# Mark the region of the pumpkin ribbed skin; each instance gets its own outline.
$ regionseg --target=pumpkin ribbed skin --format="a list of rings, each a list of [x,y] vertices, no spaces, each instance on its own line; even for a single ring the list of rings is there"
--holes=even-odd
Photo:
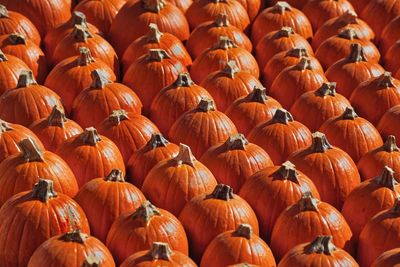
[[[242,5],[247,11],[247,13],[249,16],[250,21],[253,21],[263,6],[262,0],[239,0],[238,2],[242,4]]]
[[[400,250],[399,248],[395,248],[387,251],[383,253],[375,260],[371,266],[372,267],[392,267],[398,265],[400,262]]]
[[[383,59],[384,65],[387,70],[397,74],[398,71],[400,67],[400,64],[392,57],[396,57],[400,52],[400,42],[397,42],[397,41],[391,45],[385,53],[383,57]],[[395,76],[398,77],[398,75]]]
[[[169,2],[173,4],[177,7],[183,12],[181,13],[185,13],[186,11],[190,6],[193,2],[192,0],[166,0]]]
[[[296,203],[303,193],[308,191],[312,192],[315,197],[319,198],[319,194],[314,184],[306,175],[301,172],[296,170],[295,166],[291,162],[286,162],[279,166],[268,167],[256,173],[249,177],[240,190],[239,195],[248,202],[256,214],[260,224],[260,235],[266,242],[270,241],[272,230],[275,223],[280,214],[288,207]]]
[[[390,47],[400,39],[400,33],[399,29],[400,25],[400,17],[397,17],[392,20],[384,27],[381,35],[379,41],[379,47],[381,51],[381,52],[384,56],[385,54]]]
[[[399,122],[400,114],[400,105],[396,105],[398,106],[393,107],[386,112],[382,117],[379,123],[378,124],[377,128],[383,139],[384,138],[385,139],[389,137],[389,135],[393,135],[398,139],[400,140],[400,128],[398,122]]]
[[[19,77],[22,71],[29,70],[29,67],[25,63],[25,62],[18,58],[14,56],[10,55],[5,55],[0,49],[0,96],[7,90],[14,89],[17,85]]]

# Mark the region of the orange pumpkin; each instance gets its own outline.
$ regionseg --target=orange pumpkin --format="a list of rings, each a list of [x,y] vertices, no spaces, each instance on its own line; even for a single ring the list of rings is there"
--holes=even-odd
[[[246,9],[247,13],[249,16],[250,21],[253,21],[263,6],[262,0],[239,0],[238,2],[242,4],[242,6]]]
[[[384,65],[387,70],[397,74],[398,71],[400,67],[400,64],[392,57],[396,57],[399,55],[400,51],[400,42],[395,41],[397,42],[393,43],[384,54],[383,59]]]
[[[173,4],[177,7],[184,13],[186,12],[186,11],[190,6],[193,2],[193,0],[166,0],[169,2]]]
[[[400,114],[400,105],[396,105],[398,106],[393,107],[386,112],[382,117],[379,123],[378,124],[377,128],[384,139],[388,138],[390,136],[388,135],[393,135],[398,139],[400,140],[400,128],[398,122],[399,122]]]
[[[17,85],[19,77],[22,71],[29,70],[29,67],[20,59],[14,56],[10,55],[5,55],[0,49],[0,96],[7,90],[14,89]]]
[[[349,0],[349,1],[352,5],[357,13],[358,14],[362,14],[362,12],[365,7],[369,2],[369,0]]]
[[[379,133],[371,123],[365,119],[358,116],[352,107],[347,107],[343,114],[328,120],[321,126],[320,131],[323,132],[333,145],[339,147],[349,154],[356,164],[367,152],[368,152],[383,145],[382,139]]]
[[[266,242],[270,242],[271,235],[274,224],[281,213],[288,207],[296,203],[303,193],[308,191],[312,192],[315,197],[319,198],[319,194],[313,182],[304,174],[296,169],[294,165],[290,162],[286,162],[279,166],[268,167],[254,174],[246,180],[238,194],[247,201],[253,209],[256,214],[260,224],[260,235]]]
[[[88,222],[83,211],[76,202],[69,197],[61,193],[55,193],[53,186],[53,181],[41,179],[34,187],[32,191],[26,191],[15,195],[4,204],[0,210],[0,218],[1,222],[0,229],[2,234],[0,236],[0,249],[1,247],[0,260],[3,267],[23,267],[27,266],[29,259],[37,248],[50,237],[58,235],[74,230],[79,230],[85,233],[90,234]]]
[[[188,254],[188,241],[183,227],[176,217],[167,211],[162,209],[157,208],[148,201],[144,201],[142,205],[133,212],[124,213],[113,223],[107,237],[107,246],[113,255],[116,262],[119,266],[126,258],[137,252],[148,249],[153,242],[167,242],[172,249],[178,251],[186,255]]]
[[[400,17],[398,16],[392,20],[384,27],[379,40],[379,47],[382,54],[385,55],[385,54],[390,47],[400,39],[400,33],[399,29],[400,25]]]
[[[255,235],[259,234],[258,224],[256,215],[247,202],[233,192],[232,188],[227,185],[219,184],[215,188],[211,194],[204,194],[196,197],[186,204],[179,216],[179,219],[182,223],[189,237],[189,245],[191,258],[200,263],[201,257],[209,244],[214,238],[225,231],[234,230],[241,224],[249,224],[253,229]]]
[[[372,267],[392,267],[398,265],[400,262],[400,248],[394,248],[383,253],[375,260],[371,266]]]
[[[298,9],[302,9],[304,6],[309,0],[287,0],[284,2],[286,2],[292,6]],[[271,5],[275,4],[280,1],[278,0],[272,0],[268,1],[269,4]]]

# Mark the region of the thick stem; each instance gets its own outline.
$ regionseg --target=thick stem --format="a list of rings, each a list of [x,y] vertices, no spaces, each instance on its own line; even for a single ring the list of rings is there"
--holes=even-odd
[[[390,189],[394,191],[396,186],[398,185],[398,183],[395,179],[394,175],[394,171],[390,168],[391,167],[385,166],[381,175],[377,177],[376,178],[376,182],[381,185]]]
[[[154,149],[158,147],[164,147],[170,142],[160,133],[153,133],[150,140],[147,142],[146,147],[151,147],[149,148]]]
[[[278,170],[274,172],[271,176],[275,178],[276,179],[285,180],[289,180],[293,182],[298,184],[300,183],[299,181],[298,174],[296,170],[295,165],[290,162],[291,161],[287,161],[283,163]]]
[[[275,35],[274,35],[276,39],[284,37],[289,37],[289,36],[294,34],[294,30],[290,27],[282,27],[280,30],[276,31]]]
[[[396,137],[393,135],[389,135],[384,145],[383,144],[384,151],[389,152],[395,152],[395,151],[399,152],[400,150],[396,143]]]
[[[357,118],[358,116],[356,112],[354,111],[353,107],[347,107],[341,117],[343,118],[341,119],[348,120],[353,120]]]
[[[294,48],[290,50],[286,53],[286,56],[294,57],[298,58],[307,57],[305,58],[309,57],[309,56],[308,52],[306,48],[301,47],[299,48]]]
[[[142,0],[143,6],[145,10],[155,13],[159,13],[165,6],[166,4],[164,0]]]
[[[255,86],[253,90],[246,96],[247,101],[252,102],[257,102],[263,104],[265,104],[268,98],[267,94],[266,93],[266,88],[260,87]]]
[[[237,64],[234,60],[231,60],[227,62],[226,65],[222,71],[225,74],[229,77],[232,78],[234,78],[236,73],[240,72],[240,69]]]
[[[85,130],[80,136],[84,144],[92,146],[96,146],[97,143],[101,141],[101,138],[97,131],[94,127],[88,127],[90,128],[86,128]]]
[[[218,199],[226,201],[233,199],[234,195],[233,193],[233,189],[228,185],[222,184],[218,184],[215,188],[213,192],[205,197],[208,199],[210,198],[214,199]]]
[[[8,10],[7,10],[6,6],[2,5],[0,5],[0,18],[8,18],[9,16]]]
[[[214,111],[215,109],[214,101],[208,98],[202,98],[199,103],[197,107],[197,110],[201,112],[205,112]]]
[[[57,197],[57,193],[54,191],[53,182],[52,180],[40,179],[39,178],[39,182],[35,184],[33,189],[32,192],[32,197],[33,199],[37,199],[42,202],[47,202],[49,199]]]
[[[350,62],[359,62],[364,61],[366,62],[367,60],[364,54],[364,50],[362,46],[361,45],[357,43],[354,43],[349,46],[351,46],[351,50],[350,54],[348,58]]]
[[[314,198],[311,193],[312,192],[305,192],[302,196],[298,203],[300,211],[318,211],[317,205],[318,203],[318,199]]]
[[[86,26],[78,25],[74,25],[74,30],[72,34],[73,34],[74,39],[78,42],[84,42],[86,43],[88,38],[92,38],[93,37]]]
[[[48,126],[55,126],[63,128],[64,126],[64,124],[67,120],[67,118],[63,110],[63,109],[56,105],[55,105],[52,110],[51,114],[49,115],[48,120],[47,122]]]
[[[359,38],[356,31],[352,28],[349,28],[349,27],[340,31],[337,36],[341,38],[347,39],[350,40],[359,39]]]
[[[332,147],[328,141],[325,135],[325,134],[322,133],[317,131],[318,132],[313,133],[312,136],[312,140],[311,151],[314,153],[323,153],[330,149],[332,149]]]
[[[0,119],[0,134],[5,132],[7,131],[9,131],[13,130],[13,129],[8,122],[5,121]]]
[[[177,87],[190,87],[194,85],[194,83],[191,78],[189,73],[185,72],[186,73],[182,73],[178,74],[177,80],[175,81],[174,85]]]
[[[225,143],[226,146],[228,150],[245,150],[249,142],[248,141],[245,137],[244,135],[239,133],[240,134],[236,134],[229,137]]]
[[[148,59],[151,61],[155,61],[160,62],[165,59],[169,59],[171,58],[169,54],[164,50],[162,49],[150,49],[148,53]]]
[[[335,96],[336,94],[336,82],[324,82],[318,90],[317,88],[316,95],[317,95],[321,97],[330,96]]]
[[[12,33],[10,34],[9,34],[8,38],[11,44],[16,45],[26,45],[26,40],[25,36],[19,33]]]
[[[24,70],[23,72],[22,70],[18,79],[17,86],[17,88],[22,88],[27,87],[31,85],[37,85],[37,83],[35,79],[31,70]]]
[[[320,254],[330,255],[337,249],[333,243],[332,240],[332,236],[318,236],[315,240],[305,247],[304,252],[307,254],[311,254],[315,253]]]
[[[237,47],[233,40],[226,36],[220,36],[218,41],[215,44],[212,49],[214,50],[219,49],[227,50],[233,48]]]
[[[253,232],[251,225],[247,224],[240,224],[233,234],[235,236],[239,237],[243,237],[249,240],[251,239]]]
[[[74,11],[72,14],[72,16],[69,22],[71,26],[80,25],[85,27],[88,28],[88,26],[85,14],[79,11]]]
[[[172,253],[173,253],[168,244],[169,243],[159,242],[153,242],[151,250],[150,249],[149,254],[153,260],[163,260],[170,261]]]
[[[196,159],[192,153],[190,147],[184,144],[180,144],[179,152],[175,158],[174,159],[174,160],[178,166],[179,165],[185,164],[190,166],[194,168],[194,163],[196,160]]]
[[[300,60],[293,68],[298,70],[301,71],[308,70],[312,70],[311,60],[310,59],[306,57],[302,57]]]
[[[122,121],[130,119],[129,118],[128,114],[125,110],[121,109],[122,110],[115,110],[110,114],[109,118],[108,118],[110,122],[114,125],[120,124]]]
[[[338,21],[339,21],[345,25],[354,24],[358,24],[357,19],[357,15],[354,11],[350,10],[348,10],[340,16],[338,17]]]
[[[274,123],[289,124],[289,123],[294,121],[293,117],[290,112],[284,109],[280,108],[278,108],[275,112],[274,117],[270,120]]]
[[[20,148],[22,157],[24,158],[26,162],[44,162],[43,152],[38,146],[34,140],[30,138],[27,138],[22,140],[18,143],[18,147]]]
[[[276,13],[283,14],[286,12],[284,11],[291,11],[292,9],[292,8],[287,2],[283,1],[279,1],[272,7],[272,11]]]
[[[395,87],[394,83],[393,82],[394,80],[390,72],[385,71],[384,73],[380,75],[377,79],[377,83],[380,88],[386,88]]]
[[[160,31],[159,30],[157,24],[153,23],[150,23],[149,26],[149,30],[146,36],[148,42],[156,43],[160,43],[161,39],[163,35],[164,34]]]
[[[391,210],[393,213],[399,214],[400,212],[400,198],[398,197],[397,197],[393,206]]]
[[[79,229],[68,232],[62,235],[58,239],[65,242],[72,242],[82,244],[84,244],[89,235],[82,233],[81,233]]]
[[[5,54],[4,54],[2,50],[0,50],[0,62],[4,62],[9,60],[8,59]]]
[[[94,56],[93,58],[92,56],[89,48],[85,47],[80,47],[79,50],[79,56],[77,59],[77,64],[80,66],[86,66],[90,64],[91,63],[95,62]]]
[[[96,69],[91,72],[91,76],[92,80],[91,88],[96,89],[101,89],[105,88],[106,85],[111,83],[111,81],[109,81],[108,76],[103,69]]]
[[[105,178],[106,181],[117,182],[125,182],[124,176],[122,171],[117,169],[113,169]]]
[[[146,224],[155,216],[161,216],[161,214],[159,210],[149,201],[145,200],[140,207],[136,209],[136,210],[132,215],[132,219],[139,219]]]
[[[228,17],[225,13],[219,13],[214,22],[214,24],[218,27],[227,27],[229,26],[229,22]]]

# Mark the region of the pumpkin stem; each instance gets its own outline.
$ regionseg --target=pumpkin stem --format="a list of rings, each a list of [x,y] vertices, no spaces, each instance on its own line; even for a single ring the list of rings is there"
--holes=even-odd
[[[136,209],[136,210],[132,215],[132,219],[136,219],[138,218],[140,219],[147,224],[149,222],[152,217],[161,215],[160,211],[152,204],[151,203],[151,202],[147,200],[143,202],[140,207]]]
[[[201,99],[196,109],[201,112],[215,111],[215,105],[213,100],[208,98],[201,98]]]
[[[110,122],[114,125],[120,124],[123,121],[129,119],[128,113],[124,110],[123,109],[119,110],[115,110],[110,114],[109,118],[108,118]]]
[[[105,88],[106,85],[111,83],[109,80],[107,75],[104,70],[100,69],[96,69],[91,72],[91,76],[92,80],[91,88],[96,89],[101,89]]]
[[[83,264],[82,267],[100,267],[100,259],[94,254],[90,254],[92,255],[88,255]]]
[[[393,82],[394,80],[390,72],[385,71],[385,72],[378,77],[378,85],[380,88],[384,88],[395,87],[395,86]]]
[[[286,56],[294,57],[298,58],[309,57],[309,56],[308,52],[306,48],[301,47],[299,48],[294,48],[290,50],[286,53]]]
[[[333,148],[332,147],[331,145],[328,141],[325,134],[322,133],[317,131],[318,132],[313,133],[312,136],[312,140],[311,151],[314,153],[323,153],[328,150]]]
[[[183,73],[179,73],[177,79],[174,84],[175,84],[176,87],[190,87],[195,84],[194,83],[191,78],[189,73],[187,72]]]
[[[324,82],[319,89],[316,90],[316,95],[321,96],[319,97],[324,97],[329,95],[330,96],[335,96],[336,94],[336,82]]]
[[[149,254],[153,260],[163,260],[170,261],[172,253],[173,253],[168,244],[169,243],[159,242],[153,242],[151,250],[150,249]]]
[[[218,41],[214,45],[211,49],[213,50],[220,49],[227,50],[232,48],[236,48],[237,46],[234,42],[233,40],[226,36],[220,36]]]
[[[92,56],[89,48],[85,47],[80,47],[79,50],[79,57],[77,58],[77,62],[79,66],[86,66],[90,64],[91,63],[95,62],[94,56],[93,58]]]
[[[383,147],[384,147],[384,151],[389,152],[400,151],[396,143],[396,137],[393,135],[389,135]]]
[[[356,62],[367,61],[367,60],[365,56],[363,47],[359,44],[358,43],[354,43],[349,46],[351,46],[351,50],[350,54],[348,58],[350,61],[351,62]]]
[[[31,85],[37,85],[37,83],[35,79],[31,70],[25,70],[21,72],[19,77],[18,80],[17,84],[17,88],[22,88],[27,87]]]
[[[304,192],[299,202],[299,207],[300,211],[317,211],[318,209],[317,207],[318,201],[317,199],[313,197],[311,192]]]
[[[148,53],[148,59],[151,61],[155,61],[160,62],[165,59],[169,59],[171,58],[169,54],[164,50],[162,49],[150,49]]]
[[[125,182],[125,181],[122,170],[114,169],[105,177],[105,181],[118,182]]]
[[[87,145],[94,146],[100,141],[101,141],[101,138],[97,131],[94,127],[88,127],[90,128],[86,128],[80,137],[82,139],[83,143]]]
[[[296,170],[295,165],[289,161],[286,161],[281,165],[279,169],[272,174],[272,177],[283,180],[289,180],[298,184],[299,184],[299,180],[297,171]]]
[[[9,124],[9,123],[5,121],[0,119],[0,133],[5,133],[3,132],[9,131],[13,129]]]
[[[290,112],[284,109],[280,108],[278,108],[275,112],[275,113],[272,119],[271,118],[271,122],[275,123],[288,124],[294,120],[293,117]]]
[[[33,189],[32,192],[32,197],[33,199],[37,199],[42,202],[47,202],[49,199],[57,197],[57,193],[54,191],[53,180],[39,179],[39,182],[35,184]]]
[[[2,5],[0,5],[0,18],[8,18],[9,16],[8,10],[7,10],[6,6]]]
[[[262,87],[255,86],[253,90],[247,95],[246,99],[250,102],[258,102],[262,104],[265,104],[268,98],[267,94],[266,93],[266,89]]]
[[[239,237],[243,237],[249,240],[251,239],[253,233],[253,229],[252,229],[251,225],[247,224],[240,224],[237,229],[233,232],[233,236]]]
[[[354,11],[350,10],[348,10],[340,16],[338,18],[339,21],[346,25],[353,24],[357,24],[357,15]]]
[[[245,150],[246,146],[249,142],[248,141],[245,137],[244,135],[239,133],[239,134],[232,135],[226,140],[225,144],[228,150]]]
[[[161,39],[163,35],[164,34],[160,31],[159,30],[157,24],[153,23],[150,23],[149,26],[149,31],[146,37],[149,42],[158,43],[160,43]]]
[[[387,166],[385,166],[381,175],[376,178],[376,182],[379,184],[384,186],[394,191],[396,186],[398,185],[397,181],[395,180],[394,173],[393,169]]]
[[[288,11],[292,10],[292,8],[287,2],[283,1],[279,1],[272,7],[272,11],[280,14],[284,14],[286,12],[284,11]]]
[[[330,255],[337,249],[333,243],[332,240],[332,236],[318,236],[317,238],[305,247],[304,252],[307,254],[311,254],[315,253],[320,254]]]
[[[151,147],[149,148],[154,149],[158,147],[164,147],[169,143],[167,139],[160,133],[153,133],[149,141],[147,142],[146,147]]]
[[[74,30],[72,34],[73,34],[74,39],[78,42],[84,42],[86,43],[88,38],[92,38],[93,37],[86,26],[78,25],[74,25]]]
[[[44,162],[43,152],[42,151],[38,146],[35,141],[31,138],[27,138],[22,140],[18,143],[18,147],[20,148],[22,155],[23,158],[28,162]]]
[[[26,40],[25,36],[19,33],[13,33],[9,34],[8,38],[11,43],[11,44],[16,45],[26,45]]]
[[[178,166],[179,165],[185,164],[190,166],[194,168],[194,163],[196,160],[196,159],[192,153],[190,147],[184,144],[180,144],[179,152],[175,158],[174,159],[174,160]]]
[[[341,117],[343,118],[341,119],[349,120],[353,120],[357,118],[358,116],[356,112],[354,111],[353,107],[346,107],[346,108],[344,112]]]
[[[350,40],[359,39],[359,38],[356,31],[352,28],[349,27],[342,30],[338,33],[338,37]]]
[[[213,199],[218,199],[227,201],[234,198],[233,189],[228,185],[222,184],[218,184],[215,188],[212,193],[206,196],[206,199],[212,198]]]
[[[78,11],[74,11],[70,20],[70,24],[74,25],[73,26],[77,25],[86,26],[84,27],[88,28],[88,26],[85,14],[82,12]]]
[[[4,62],[9,60],[8,59],[5,54],[4,54],[2,50],[0,50],[0,62]]]
[[[67,120],[66,116],[63,110],[63,109],[56,105],[53,108],[51,113],[48,118],[48,126],[55,126],[63,128],[64,126],[64,124]]]
[[[228,17],[226,13],[219,13],[214,22],[214,24],[218,27],[227,27],[229,26],[229,22]]]
[[[395,202],[392,208],[392,212],[394,213],[398,213],[396,214],[400,213],[400,198],[396,198]]]
[[[290,27],[282,27],[280,30],[276,31],[275,36],[276,39],[284,37],[288,37],[293,34],[294,34],[294,30]]]
[[[303,56],[300,60],[293,68],[298,70],[301,71],[308,70],[312,70],[311,60],[308,58],[304,57]]]
[[[232,78],[234,78],[235,74],[241,71],[240,70],[240,69],[234,60],[230,60],[226,63],[225,68],[221,71],[229,77]]]
[[[72,242],[82,244],[85,242],[88,236],[87,234],[81,233],[79,229],[77,229],[66,233],[62,235],[57,239],[66,242]]]
[[[142,0],[143,6],[145,10],[155,13],[159,13],[165,6],[166,4],[164,0]]]

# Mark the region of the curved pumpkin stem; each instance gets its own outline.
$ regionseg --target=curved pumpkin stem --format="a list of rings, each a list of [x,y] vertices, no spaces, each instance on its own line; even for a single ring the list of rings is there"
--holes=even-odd
[[[285,180],[289,180],[295,183],[299,184],[299,180],[297,171],[296,170],[295,165],[289,161],[287,161],[283,163],[278,170],[274,172],[271,176],[275,178],[276,179]]]
[[[316,90],[316,95],[321,96],[319,97],[324,97],[329,95],[330,96],[335,96],[336,94],[336,82],[324,82],[319,89]]]
[[[395,179],[394,175],[394,171],[390,168],[391,167],[385,166],[381,175],[377,177],[376,177],[375,181],[380,185],[384,186],[394,191],[396,186],[398,185],[398,183]]]
[[[110,114],[109,118],[108,118],[110,122],[114,125],[120,124],[122,121],[130,119],[129,118],[128,114],[125,110],[121,109],[122,110],[115,110]]]
[[[152,204],[151,203],[151,202],[147,200],[143,202],[140,207],[136,209],[136,210],[132,215],[132,219],[139,219],[143,221],[146,224],[150,221],[152,217],[161,215],[160,211]]]
[[[178,165],[186,164],[194,168],[194,163],[196,160],[196,159],[192,153],[190,147],[184,144],[180,144],[179,152],[177,156],[173,159],[176,163]]]
[[[113,169],[105,178],[106,181],[117,182],[125,182],[124,176],[122,171],[117,169]]]
[[[189,73],[187,72],[183,72],[185,73],[179,73],[177,79],[174,84],[177,87],[190,87],[194,85],[194,83],[191,78]]]
[[[220,36],[219,39],[211,49],[211,50],[215,50],[219,49],[226,50],[233,48],[236,48],[237,46],[234,42],[233,40],[226,36]]]
[[[383,144],[384,151],[389,152],[400,151],[396,143],[396,137],[393,135],[389,135],[384,145]]]
[[[88,236],[87,234],[81,233],[79,229],[78,229],[71,231],[64,234],[57,239],[65,242],[72,242],[82,244],[84,244]]]
[[[148,147],[152,149],[154,149],[158,147],[164,147],[170,142],[160,133],[153,133],[149,141],[147,142],[146,147]]]
[[[94,146],[99,142],[101,141],[101,138],[97,131],[94,127],[88,127],[90,128],[86,128],[82,134],[80,136],[84,144],[92,146]]]
[[[356,13],[355,12],[351,10],[347,10],[347,11],[338,17],[338,21],[339,21],[345,25],[353,24],[357,24],[357,18],[358,18]]]
[[[83,264],[82,267],[100,267],[101,265],[101,261],[95,254],[92,254],[88,255]]]
[[[74,25],[74,29],[72,33],[72,34],[74,38],[77,42],[84,42],[86,43],[88,38],[92,38],[93,37],[86,26],[78,25]]]
[[[317,131],[318,132],[313,133],[312,136],[312,140],[311,151],[314,153],[323,153],[330,149],[332,149],[332,147],[328,141],[325,134],[322,133]]]
[[[38,146],[34,140],[30,138],[27,138],[22,140],[18,143],[18,147],[20,148],[22,157],[24,158],[26,162],[44,162],[43,152],[42,151]]]
[[[309,57],[309,56],[308,52],[306,48],[301,47],[299,48],[294,48],[290,50],[286,53],[286,56],[294,57],[298,58]]]
[[[349,56],[348,59],[351,62],[359,62],[364,61],[366,62],[367,60],[365,56],[363,47],[359,44],[357,43],[355,43],[350,45],[351,47],[351,51]]]
[[[164,34],[160,31],[159,30],[157,24],[153,23],[150,23],[149,26],[149,30],[146,36],[147,40],[150,42],[156,43],[160,43],[161,39]]]
[[[168,244],[169,243],[159,242],[153,242],[151,250],[150,250],[148,255],[150,255],[153,260],[163,260],[170,261],[172,253],[173,253]]]
[[[48,126],[55,126],[63,128],[64,126],[64,124],[67,120],[66,116],[63,110],[59,106],[55,105],[53,108],[51,113],[48,118],[47,122]]]
[[[349,28],[349,27],[340,31],[337,36],[341,38],[347,39],[350,40],[359,39],[357,32],[352,28]]]
[[[228,185],[222,184],[218,184],[215,188],[211,194],[207,195],[206,199],[212,198],[213,199],[218,199],[222,200],[227,201],[234,198],[233,189]]]
[[[237,229],[233,232],[233,236],[242,237],[243,237],[249,240],[251,239],[253,233],[253,229],[252,229],[251,225],[247,224],[240,224]]]
[[[0,50],[0,62],[4,62],[9,60],[8,59],[5,54],[4,54],[2,50]]]
[[[313,197],[311,192],[304,192],[302,196],[298,203],[300,211],[318,211],[317,205],[319,200]]]
[[[239,133],[239,134],[232,135],[226,140],[225,144],[228,150],[245,150],[247,145],[249,144],[248,140],[246,139],[244,135]]]
[[[266,93],[266,88],[260,87],[255,86],[253,90],[247,95],[246,100],[249,102],[257,102],[263,104],[265,104],[268,98],[267,94]]]
[[[287,2],[283,1],[279,1],[272,7],[272,11],[276,13],[283,14],[287,11],[291,11],[292,9],[292,8]]]
[[[311,60],[308,58],[304,57],[303,56],[300,60],[293,68],[300,71],[308,70],[312,70]]]
[[[105,88],[106,85],[111,83],[111,80],[110,82],[107,75],[104,70],[98,69],[91,71],[92,84],[91,85],[92,90],[93,89],[101,89]]]
[[[164,0],[142,0],[143,6],[145,10],[155,13],[159,13],[165,6],[166,4]]]
[[[280,108],[278,108],[275,112],[275,113],[271,121],[273,123],[289,124],[289,122],[293,122],[294,121],[293,117],[290,112],[284,109]]]
[[[332,236],[318,236],[317,238],[305,247],[304,252],[307,254],[311,254],[315,253],[320,254],[330,255],[337,249],[333,243],[332,240]]]
[[[46,203],[49,199],[57,197],[57,193],[54,191],[53,180],[39,179],[39,182],[35,184],[33,189],[32,192],[32,197],[33,199],[37,199],[42,202]]]
[[[11,44],[16,45],[26,45],[26,40],[25,36],[19,33],[11,33],[10,35],[9,33],[8,40],[9,40]]]
[[[234,78],[235,74],[241,71],[237,64],[234,60],[231,60],[227,62],[223,70],[222,69],[222,73],[226,74],[228,77],[233,78]]]
[[[353,120],[357,118],[358,116],[356,112],[354,111],[353,107],[347,107],[341,117],[343,118],[341,119],[348,120]]]
[[[169,59],[171,58],[169,54],[164,50],[162,49],[150,49],[148,53],[148,59],[151,61],[155,61],[160,62],[165,59]]]
[[[289,37],[289,36],[294,34],[295,33],[293,29],[290,27],[283,27],[275,33],[274,36],[276,39],[284,37]]]
[[[228,17],[226,13],[219,13],[214,22],[214,26],[215,25],[218,27],[227,27],[229,26],[229,22]]]
[[[2,5],[0,5],[0,18],[8,18],[9,16],[8,10],[7,10],[6,6]]]
[[[69,21],[68,22],[71,26],[80,25],[85,27],[88,28],[88,25],[85,14],[82,12],[78,11],[74,11],[73,13],[72,11],[72,15]]]
[[[384,73],[380,75],[377,79],[377,83],[380,88],[386,88],[395,87],[394,83],[393,82],[394,80],[390,72],[385,71]]]
[[[0,134],[5,132],[8,131],[13,130],[13,129],[8,122],[5,121],[0,119]]]
[[[202,98],[199,103],[196,109],[201,112],[206,112],[213,111],[215,110],[215,106],[214,101],[208,98]]]
[[[18,79],[17,86],[16,88],[23,88],[27,87],[31,85],[37,85],[37,83],[35,79],[31,70],[25,70],[21,72],[20,75]]]
[[[92,56],[89,48],[85,47],[80,47],[79,50],[79,56],[77,59],[77,64],[80,66],[86,66],[90,64],[91,63],[95,62],[94,56],[93,58]]]

